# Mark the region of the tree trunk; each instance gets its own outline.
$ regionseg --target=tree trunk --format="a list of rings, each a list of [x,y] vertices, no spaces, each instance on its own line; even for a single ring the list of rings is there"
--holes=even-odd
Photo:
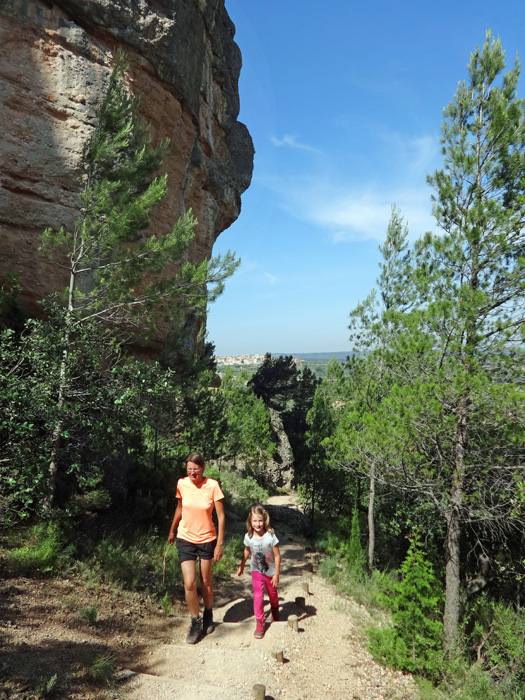
[[[58,455],[60,440],[62,435],[64,422],[61,416],[65,402],[70,343],[73,320],[73,309],[74,293],[76,286],[76,265],[72,265],[70,276],[68,295],[68,306],[65,318],[64,343],[62,359],[59,372],[59,382],[57,403],[58,413],[58,419],[52,434],[50,455],[48,496],[44,504],[45,510],[50,510],[54,506],[59,478],[59,470]]]
[[[453,651],[458,638],[460,619],[460,544],[464,480],[464,461],[467,437],[468,419],[468,397],[464,394],[460,399],[458,409],[455,455],[455,462],[450,495],[450,508],[447,514],[446,563],[444,624],[445,648],[450,655]]]
[[[446,571],[444,625],[445,647],[448,653],[452,652],[456,643],[459,628],[460,614],[460,545],[461,521],[457,507],[453,507],[447,518],[447,533],[446,544],[447,550]]]
[[[53,431],[51,441],[50,462],[48,471],[49,475],[48,495],[44,506],[46,510],[50,510],[53,506],[55,501],[59,477],[58,473],[59,469],[58,456],[60,441],[63,430],[64,421],[60,416],[62,412],[65,401],[65,395],[68,357],[69,335],[69,329],[66,333],[65,347],[61,364],[60,369],[59,389],[57,403],[58,413],[59,417]]]
[[[369,485],[368,521],[368,531],[369,535],[368,550],[368,566],[370,573],[373,569],[375,544],[374,503],[375,505],[375,466],[373,463],[370,470]]]

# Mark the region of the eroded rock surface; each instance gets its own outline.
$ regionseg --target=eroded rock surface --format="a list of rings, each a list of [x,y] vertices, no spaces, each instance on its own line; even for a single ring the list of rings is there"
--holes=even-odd
[[[181,214],[191,208],[199,221],[196,238],[189,254],[190,260],[208,259],[217,236],[240,215],[240,197],[251,181],[254,150],[247,128],[237,120],[239,109],[238,82],[242,56],[234,40],[235,28],[220,0],[0,0],[0,241],[0,284],[11,269],[19,273],[23,289],[22,304],[29,313],[35,313],[37,300],[66,285],[65,273],[38,253],[40,233],[48,226],[70,226],[78,215],[76,170],[84,143],[93,127],[96,107],[104,91],[111,68],[112,57],[117,47],[123,47],[130,62],[130,89],[141,97],[141,115],[150,125],[154,143],[168,137],[173,147],[162,168],[168,173],[169,193],[155,214],[150,232],[163,234]],[[168,329],[161,328],[155,342],[161,345]]]

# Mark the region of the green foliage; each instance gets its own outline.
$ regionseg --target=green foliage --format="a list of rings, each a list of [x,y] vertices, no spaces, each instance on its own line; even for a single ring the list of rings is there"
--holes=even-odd
[[[170,615],[172,609],[172,605],[170,597],[167,591],[161,599],[160,604],[166,616]]]
[[[78,614],[81,619],[87,621],[90,625],[94,625],[97,619],[98,612],[95,603],[89,606],[80,610]]]
[[[142,590],[147,588],[151,591],[162,588],[162,568],[163,554],[165,547],[165,539],[157,536],[155,532],[148,531],[144,533],[136,532],[129,537],[118,536],[118,534],[107,535],[96,546],[88,561],[88,568],[96,573],[100,581],[116,585],[129,590]],[[172,546],[166,559],[166,585],[170,590],[182,580],[176,552]]]
[[[440,595],[437,590],[437,585],[433,572],[432,566],[426,559],[420,544],[418,534],[412,537],[407,556],[400,569],[402,578],[394,587],[394,594],[391,602],[393,628],[379,629],[370,631],[370,649],[375,658],[393,668],[415,673],[436,682],[440,679],[443,671],[444,654],[442,644],[443,626],[440,620]]]
[[[254,505],[266,502],[269,495],[266,489],[259,485],[255,479],[251,476],[243,477],[234,472],[226,472],[222,477],[221,482],[223,486],[229,507],[238,515],[242,518],[247,518],[249,511]]]
[[[115,657],[109,653],[105,653],[95,658],[89,668],[89,675],[94,682],[105,685],[112,686],[114,682],[115,666]]]
[[[38,680],[35,689],[35,693],[38,698],[44,698],[52,696],[57,688],[58,680],[58,676],[56,672],[48,679],[41,677]]]
[[[333,583],[336,582],[340,573],[340,564],[337,558],[330,556],[321,560],[319,567],[319,573],[325,578]]]
[[[166,175],[155,177],[169,148],[168,142],[153,147],[147,127],[137,119],[137,99],[131,97],[125,85],[126,59],[119,51],[110,77],[107,91],[97,112],[95,127],[84,149],[80,167],[80,215],[72,230],[44,231],[43,248],[53,257],[68,260],[69,283],[62,325],[57,327],[59,360],[53,374],[57,387],[54,425],[48,435],[50,457],[47,478],[46,508],[56,505],[64,506],[61,493],[69,464],[79,464],[67,454],[70,422],[80,388],[91,387],[91,382],[83,383],[87,373],[77,356],[83,347],[76,336],[85,327],[84,341],[89,344],[89,365],[101,375],[121,358],[118,341],[143,345],[161,318],[169,325],[182,328],[188,320],[194,331],[201,325],[208,304],[221,293],[226,278],[233,273],[238,264],[231,254],[198,263],[182,263],[182,258],[193,239],[196,222],[189,211],[171,229],[161,235],[144,235],[153,211],[167,193]],[[207,395],[200,385],[200,411],[193,413],[192,425],[200,428],[200,443],[214,435],[204,407]],[[107,401],[98,401],[98,407],[108,407]],[[155,438],[160,426],[155,425]],[[78,419],[72,423],[78,429]]]
[[[243,540],[243,536],[237,535],[225,540],[223,548],[223,556],[219,562],[214,562],[213,567],[213,576],[215,580],[230,581],[232,572],[236,570],[244,549]]]
[[[268,352],[257,371],[248,382],[255,394],[263,400],[265,405],[279,412],[283,412],[289,405],[292,399],[299,373],[297,366],[292,356],[281,356],[274,358]]]
[[[351,524],[350,539],[348,547],[348,552],[346,556],[349,565],[358,577],[364,575],[365,557],[361,543],[360,536],[359,513],[357,506],[354,506]]]
[[[491,601],[485,593],[479,597],[471,606],[466,618],[465,628],[466,636],[465,642],[472,656],[475,651],[474,661],[486,671],[492,682],[499,689],[506,689],[509,697],[514,693],[518,697],[522,697],[525,692],[525,614],[523,610],[516,611],[504,603]]]
[[[24,529],[18,534],[19,546],[6,551],[6,558],[11,567],[20,575],[34,576],[41,574],[50,574],[54,572],[63,572],[72,566],[73,545],[65,543],[65,539],[58,526],[53,523],[42,523]]]
[[[525,414],[523,384],[523,336],[525,325],[525,200],[522,194],[525,171],[525,102],[517,97],[520,63],[504,74],[505,58],[500,42],[487,33],[485,44],[471,55],[468,80],[459,84],[455,98],[445,110],[442,131],[443,167],[427,179],[434,191],[434,213],[440,232],[423,235],[408,251],[407,230],[398,211],[394,207],[382,253],[378,292],[372,292],[351,314],[351,330],[357,355],[346,366],[347,379],[342,397],[329,403],[335,425],[333,435],[321,442],[333,463],[366,479],[375,498],[373,522],[384,528],[396,516],[396,528],[405,533],[410,523],[425,525],[434,560],[445,568],[445,645],[450,654],[458,642],[461,614],[461,585],[469,561],[461,553],[467,542],[478,543],[494,555],[504,545],[515,552],[508,560],[521,560],[520,545],[513,533],[524,528],[522,475]],[[388,502],[395,498],[400,505],[395,511]]]
[[[243,373],[236,375],[228,367],[221,382],[220,392],[223,397],[222,409],[226,420],[226,426],[221,436],[220,447],[220,456],[236,465],[238,459],[248,474],[257,475],[273,455],[275,448],[271,438],[270,416],[261,397],[257,398],[253,390],[248,384],[248,376]]]

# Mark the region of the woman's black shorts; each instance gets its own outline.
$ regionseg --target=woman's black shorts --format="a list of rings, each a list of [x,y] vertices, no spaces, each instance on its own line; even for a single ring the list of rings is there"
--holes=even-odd
[[[214,550],[217,543],[216,539],[210,542],[202,543],[192,543],[176,537],[176,545],[180,562],[191,560],[195,561],[198,558],[208,560],[213,558]]]

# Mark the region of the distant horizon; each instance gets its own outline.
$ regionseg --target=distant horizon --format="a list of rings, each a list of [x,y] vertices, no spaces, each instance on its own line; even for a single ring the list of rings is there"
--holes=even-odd
[[[307,352],[280,352],[270,353],[272,357],[287,356],[291,356],[295,358],[315,357],[319,358],[344,357],[352,354],[353,350],[343,350],[339,351],[329,351]],[[267,354],[267,352],[238,352],[234,353],[222,353],[224,354],[215,353],[215,357],[226,357],[249,356],[263,356]]]

